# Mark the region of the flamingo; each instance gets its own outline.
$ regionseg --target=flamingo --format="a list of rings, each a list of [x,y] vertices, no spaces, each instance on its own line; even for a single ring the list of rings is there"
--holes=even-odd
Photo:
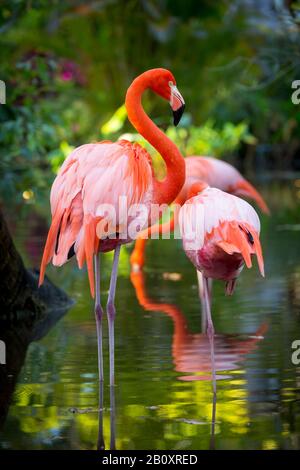
[[[177,89],[175,79],[172,73],[166,69],[156,68],[145,72],[138,76],[128,88],[125,103],[129,120],[133,126],[162,156],[166,164],[167,172],[164,181],[159,181],[155,178],[150,154],[138,144],[123,140],[116,142],[106,141],[82,145],[74,150],[66,159],[59,171],[52,186],[50,198],[52,219],[41,263],[39,285],[43,283],[46,266],[51,260],[54,265],[61,266],[75,255],[80,269],[86,261],[91,294],[95,301],[95,312],[97,332],[99,380],[103,382],[102,329],[103,310],[100,295],[100,252],[114,251],[108,298],[106,308],[109,332],[110,385],[114,385],[114,341],[115,297],[118,265],[121,245],[132,240],[127,230],[132,223],[140,230],[150,224],[150,211],[152,204],[170,204],[176,197],[185,182],[185,167],[184,160],[177,146],[149,119],[142,106],[141,99],[145,89],[150,89],[159,96],[170,102],[174,118],[174,125],[178,124],[183,113],[185,104],[182,96]],[[130,215],[130,208],[137,204],[142,205],[146,210],[146,219],[142,219],[140,214]]]
[[[212,157],[196,156],[185,157],[186,173],[186,179],[182,189],[174,202],[175,208],[174,215],[168,223],[154,225],[147,230],[140,232],[139,236],[135,243],[135,246],[130,258],[131,267],[134,272],[142,269],[145,263],[145,254],[147,239],[156,234],[161,234],[173,230],[177,222],[178,209],[187,199],[190,187],[197,182],[205,182],[211,187],[217,188],[234,195],[247,198],[254,201],[265,215],[270,213],[269,209],[263,198],[250,182],[245,179],[235,167],[224,161]],[[199,284],[200,291],[202,292],[202,282],[200,277]]]
[[[207,333],[211,346],[211,355],[213,378],[213,390],[216,395],[216,375],[214,353],[214,328],[211,313],[209,279],[216,279],[226,281],[226,293],[230,295],[233,293],[237,278],[245,264],[249,269],[252,265],[252,256],[256,255],[260,272],[264,277],[264,264],[261,246],[259,238],[260,230],[260,221],[256,212],[249,203],[235,196],[214,188],[209,187],[206,183],[195,183],[189,190],[188,199],[181,208],[179,214],[179,226],[183,244],[183,248],[187,256],[196,268],[197,271],[203,274],[204,313],[206,317]]]

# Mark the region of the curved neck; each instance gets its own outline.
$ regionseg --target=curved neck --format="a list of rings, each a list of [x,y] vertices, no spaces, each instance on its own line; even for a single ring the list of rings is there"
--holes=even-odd
[[[153,203],[160,204],[164,203],[169,204],[174,200],[181,189],[185,181],[185,164],[184,159],[176,145],[159,129],[147,115],[142,107],[141,98],[144,91],[148,88],[150,88],[149,83],[150,76],[148,77],[146,72],[133,81],[127,92],[126,97],[125,104],[127,111],[129,120],[133,126],[160,154],[166,163],[167,171],[166,177],[162,181],[158,181],[153,175]]]
[[[200,194],[204,189],[208,188],[208,184],[204,182],[198,182],[191,185],[188,190],[187,200],[191,198]]]
[[[159,303],[155,302],[148,296],[145,285],[144,279],[144,275],[142,271],[134,272],[132,271],[130,275],[131,282],[133,285],[135,290],[136,296],[140,305],[147,311],[160,311],[164,313],[171,318],[172,318],[174,326],[174,336],[173,341],[178,347],[183,343],[189,335],[187,322],[184,315],[176,305],[165,303]]]

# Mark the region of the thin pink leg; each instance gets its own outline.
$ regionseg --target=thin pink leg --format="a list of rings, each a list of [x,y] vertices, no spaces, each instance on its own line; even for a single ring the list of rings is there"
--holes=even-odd
[[[203,276],[201,272],[197,270],[198,287],[199,297],[201,304],[201,332],[205,332],[207,328],[207,320],[206,309],[204,293]]]
[[[98,426],[98,435],[97,446],[97,450],[105,450],[104,434],[103,429],[103,411],[104,413],[103,406],[103,401],[104,403],[103,396],[103,382],[102,380],[99,384],[99,405]]]
[[[212,291],[213,279],[209,278],[208,279],[208,287],[209,295],[210,307],[212,303]]]
[[[216,396],[216,371],[215,364],[214,341],[214,328],[212,319],[211,314],[209,294],[209,279],[203,276],[203,281],[205,305],[206,314],[207,322],[207,335],[209,339],[211,352],[212,375],[213,383],[213,392]]]
[[[210,446],[210,450],[215,450],[215,432],[216,414],[216,400],[217,398],[215,392],[213,396],[212,407],[212,416],[211,427]]]
[[[103,383],[103,362],[102,339],[102,326],[103,310],[101,305],[100,294],[100,253],[94,256],[95,281],[96,290],[95,295],[95,314],[97,334],[98,356],[98,367],[99,381]]]
[[[115,411],[115,389],[112,385],[110,388],[110,450],[116,450],[116,442],[115,423],[116,418]]]
[[[117,246],[114,252],[114,256],[111,276],[110,283],[108,299],[106,309],[107,307],[107,313],[109,333],[109,346],[110,368],[110,386],[114,386],[114,321],[116,313],[115,306],[115,296],[119,258],[121,245],[117,245]]]
[[[204,277],[201,272],[197,270],[198,285],[199,299],[200,297],[202,315],[201,313],[201,332],[205,332],[207,328],[207,321],[206,306],[204,294]],[[212,279],[208,278],[208,282],[209,302],[211,307],[212,291]]]

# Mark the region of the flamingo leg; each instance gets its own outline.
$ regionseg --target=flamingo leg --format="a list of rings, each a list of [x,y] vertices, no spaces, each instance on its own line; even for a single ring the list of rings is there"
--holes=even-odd
[[[207,335],[210,343],[211,355],[212,372],[213,386],[213,392],[216,396],[216,371],[215,364],[214,341],[214,327],[211,315],[210,300],[210,295],[209,291],[210,291],[209,279],[203,276],[203,286],[205,306],[206,315],[207,323]]]
[[[203,276],[201,272],[197,270],[198,288],[199,296],[201,304],[201,332],[205,332],[207,328],[207,322],[206,307],[204,293],[204,285]]]
[[[207,319],[206,306],[206,302],[204,292],[204,278],[201,272],[197,270],[198,285],[199,299],[200,297],[201,307],[201,331],[204,332],[207,330]],[[211,306],[212,283],[212,279],[208,278],[208,284],[209,302]]]
[[[103,310],[101,305],[100,292],[100,253],[95,255],[94,256],[95,278],[96,291],[95,294],[95,314],[97,334],[98,354],[98,367],[99,379],[100,383],[103,382],[103,361],[102,338],[102,326]]]
[[[143,269],[145,262],[145,256],[147,240],[152,238],[151,237],[156,234],[163,235],[169,235],[174,231],[178,221],[179,211],[179,206],[181,206],[183,201],[177,198],[174,202],[175,205],[173,214],[169,221],[162,223],[161,221],[140,232],[140,237],[147,232],[147,238],[139,238],[135,241],[135,246],[130,258],[131,268],[133,272],[137,272]]]
[[[98,431],[97,450],[105,450],[104,434],[103,429],[103,411],[104,413],[103,406],[103,382],[102,380],[99,384],[99,402]]]
[[[215,432],[216,414],[216,405],[217,399],[216,394],[213,395],[212,408],[212,414],[211,427],[210,446],[210,450],[215,450]]]
[[[111,276],[110,283],[108,299],[106,309],[107,307],[107,312],[109,335],[109,350],[110,372],[110,386],[114,386],[114,321],[116,312],[115,307],[115,296],[119,258],[121,245],[117,245],[114,252],[114,256]]]
[[[210,306],[212,302],[212,291],[213,279],[209,278],[208,279],[208,286],[209,296]]]
[[[115,389],[112,385],[110,388],[110,450],[116,450],[116,442],[115,423],[116,418],[115,411]]]

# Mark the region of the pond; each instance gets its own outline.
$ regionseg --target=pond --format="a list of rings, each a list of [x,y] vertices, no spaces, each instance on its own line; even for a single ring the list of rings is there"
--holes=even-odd
[[[20,371],[0,437],[0,447],[7,449],[97,449],[100,417],[103,422],[103,437],[106,448],[135,449],[300,449],[300,366],[292,363],[292,342],[300,337],[300,297],[299,194],[293,180],[283,183],[269,182],[261,188],[271,207],[272,217],[262,217],[262,242],[264,250],[266,273],[265,279],[260,276],[256,264],[251,270],[243,269],[234,296],[225,298],[223,283],[215,282],[212,310],[216,333],[217,398],[215,424],[212,428],[213,398],[210,377],[209,343],[201,330],[201,315],[195,272],[181,248],[179,240],[162,240],[150,242],[147,249],[147,264],[143,273],[130,276],[129,259],[131,247],[122,248],[117,296],[116,339],[116,384],[113,398],[109,386],[107,324],[104,333],[104,353],[105,381],[103,391],[103,413],[99,413],[99,393],[97,377],[97,343],[92,301],[90,297],[86,272],[78,270],[73,260],[61,269],[48,268],[48,276],[75,300],[74,306],[41,338],[30,342],[20,365]],[[27,266],[38,265],[47,227],[47,219],[35,213],[33,204],[10,218],[10,229]],[[104,256],[103,299],[107,295],[111,254]],[[115,437],[115,443],[111,443],[111,430]]]

